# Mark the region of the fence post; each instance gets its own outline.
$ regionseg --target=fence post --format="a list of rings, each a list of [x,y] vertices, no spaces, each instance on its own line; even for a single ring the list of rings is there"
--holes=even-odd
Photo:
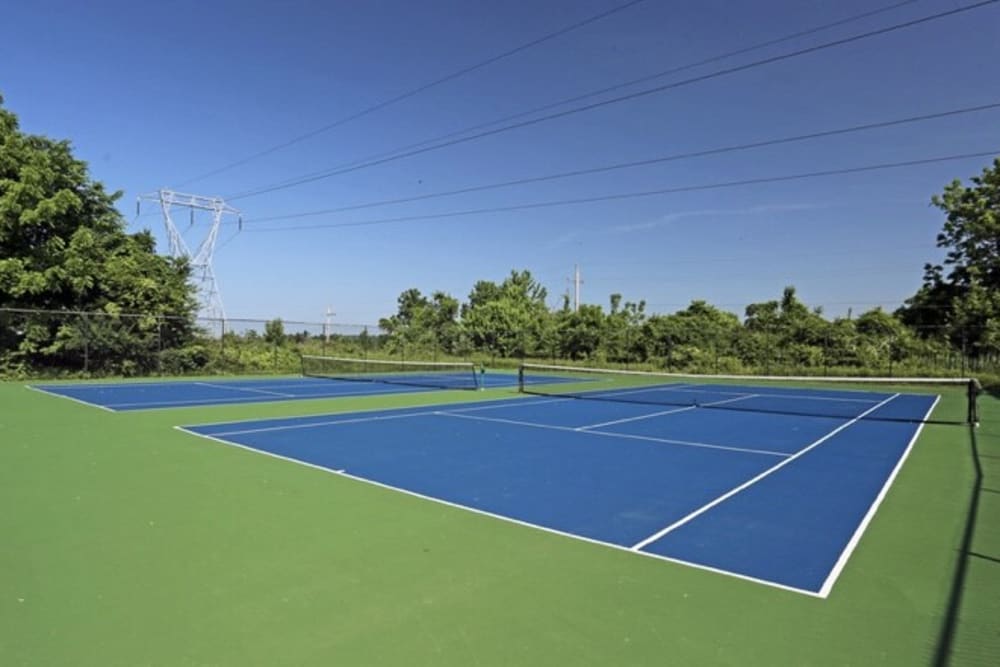
[[[828,376],[829,374],[830,341],[830,335],[828,330],[824,336],[823,360],[824,370],[824,375]]]
[[[630,352],[630,330],[626,322],[625,335],[625,343],[623,352],[625,369],[628,370],[629,368]]]
[[[771,371],[771,339],[767,328],[765,326],[764,337],[764,344],[765,352],[764,350],[765,362],[765,375],[770,375]]]
[[[888,374],[890,378],[893,374],[893,366],[895,347],[895,337],[891,336],[889,340],[888,353]]]
[[[157,318],[157,372],[159,375],[163,375],[162,362],[162,354],[163,350],[162,339],[162,316],[158,315]]]
[[[84,326],[82,327],[84,339],[84,372],[89,374],[89,335],[90,327],[86,315],[81,315],[81,320]]]
[[[963,377],[967,374],[966,367],[967,343],[966,330],[963,328],[961,336],[961,374]]]

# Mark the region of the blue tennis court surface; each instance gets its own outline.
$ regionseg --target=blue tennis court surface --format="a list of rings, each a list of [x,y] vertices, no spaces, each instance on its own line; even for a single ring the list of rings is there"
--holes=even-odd
[[[431,391],[436,388],[397,384],[298,377],[279,377],[263,379],[218,379],[191,381],[93,383],[34,385],[35,389],[113,411],[123,411],[251,403]],[[484,388],[517,386],[517,377],[512,373],[488,372],[481,377]],[[563,382],[558,378],[542,378],[538,381]]]
[[[920,424],[876,419],[882,413],[897,417],[901,409],[917,421],[928,416],[937,400],[935,396],[838,392],[857,405],[851,418],[732,411],[560,398],[535,398],[183,427],[187,432],[504,519],[647,556],[679,562],[811,595],[826,597],[919,433]],[[821,392],[806,397],[798,390],[784,398],[790,402],[824,398]]]

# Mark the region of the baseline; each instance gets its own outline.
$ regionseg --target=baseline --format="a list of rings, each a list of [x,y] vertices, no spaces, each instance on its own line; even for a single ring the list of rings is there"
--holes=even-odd
[[[113,413],[117,411],[107,406],[97,403],[90,402],[70,395],[51,391],[38,386],[28,385],[24,385],[26,389],[27,389],[51,396],[67,400],[90,407],[95,407],[105,411]]]
[[[635,551],[626,546],[565,531],[437,497],[350,473],[343,469],[335,469],[288,456],[191,430],[183,426],[173,426],[177,431],[214,442],[309,468],[382,489],[498,520],[507,523],[610,549],[626,554],[648,558],[683,566],[781,590],[816,598],[820,597],[816,592],[691,561],[644,551]]]

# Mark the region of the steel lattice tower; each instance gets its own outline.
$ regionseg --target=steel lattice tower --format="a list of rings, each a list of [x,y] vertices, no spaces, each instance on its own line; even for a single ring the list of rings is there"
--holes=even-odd
[[[192,271],[192,279],[197,289],[200,310],[203,317],[214,320],[225,320],[225,312],[213,267],[213,256],[220,226],[224,215],[236,215],[242,228],[240,211],[230,206],[220,197],[207,197],[162,189],[157,192],[139,195],[137,205],[137,214],[139,203],[144,200],[155,201],[160,205],[169,242],[170,256],[188,258]],[[191,225],[194,224],[195,210],[211,211],[212,222],[209,230],[193,254],[170,214],[172,207],[181,207],[190,210]]]

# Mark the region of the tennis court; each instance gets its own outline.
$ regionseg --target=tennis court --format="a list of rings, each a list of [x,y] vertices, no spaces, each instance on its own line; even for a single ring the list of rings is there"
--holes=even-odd
[[[88,383],[48,385],[32,385],[35,389],[112,411],[125,411],[270,402],[312,399],[366,396],[411,392],[430,391],[429,387],[409,386],[289,377],[249,380],[205,380],[150,382],[124,382],[100,384]],[[513,376],[496,376],[489,379],[501,386],[513,386],[517,381]]]
[[[99,640],[101,664],[188,660],[190,650],[225,663],[231,645],[247,646],[244,662],[307,663],[317,650],[309,638],[337,628],[335,651],[351,664],[405,664],[416,651],[426,664],[474,664],[485,655],[505,664],[656,664],[667,654],[683,663],[804,664],[865,664],[885,652],[885,664],[936,664],[928,657],[950,640],[948,580],[959,557],[967,497],[970,398],[956,380],[922,384],[833,379],[781,380],[616,372],[523,365],[520,373],[486,371],[484,387],[502,375],[502,386],[484,391],[432,391],[388,383],[385,369],[367,369],[380,381],[280,378],[239,381],[236,386],[293,393],[281,384],[378,391],[378,395],[316,401],[267,396],[179,410],[111,411],[11,384],[0,386],[8,413],[4,421],[5,493],[15,511],[4,518],[4,531],[24,557],[11,571],[7,617],[21,638],[45,620],[80,630],[56,643],[46,636],[25,645],[47,664],[63,664]],[[188,381],[110,384],[130,392],[142,385],[187,385]],[[976,589],[967,598],[984,610],[990,601]],[[979,587],[993,575],[970,569]],[[972,551],[994,554],[981,538]]]
[[[700,387],[678,382],[573,391],[572,378],[561,378],[547,386],[554,395],[510,400],[178,427],[186,432],[506,520],[644,556],[689,565],[809,595],[827,597],[938,401],[932,394],[720,384]]]
[[[418,362],[341,359],[329,357],[305,357],[302,377],[286,377],[262,379],[223,379],[153,382],[81,383],[32,385],[34,389],[112,411],[126,411],[331,398],[371,396],[445,389],[468,390],[513,387],[519,380],[513,372],[487,371],[471,363]],[[550,383],[564,381],[557,377],[538,379]]]

